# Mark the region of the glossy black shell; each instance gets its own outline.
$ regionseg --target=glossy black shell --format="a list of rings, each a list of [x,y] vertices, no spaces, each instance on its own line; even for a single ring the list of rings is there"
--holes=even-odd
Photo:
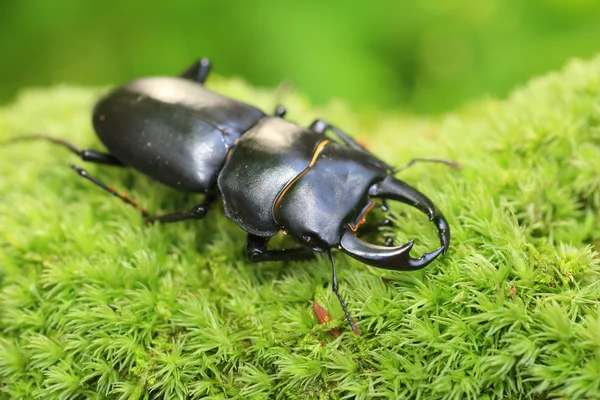
[[[136,80],[116,89],[99,101],[94,110],[93,125],[99,137],[111,154],[123,163],[173,188],[191,192],[205,192],[214,188],[228,151],[236,140],[266,115],[262,111],[249,105],[223,96],[207,89],[198,83],[181,78],[157,77]]]
[[[355,222],[370,201],[367,196],[369,188],[386,176],[386,171],[380,162],[366,153],[335,143],[323,135],[278,118],[264,118],[243,136],[234,148],[219,177],[218,184],[223,197],[226,215],[248,232],[261,236],[270,236],[284,228],[297,239],[309,234],[330,247],[337,245],[346,224]]]

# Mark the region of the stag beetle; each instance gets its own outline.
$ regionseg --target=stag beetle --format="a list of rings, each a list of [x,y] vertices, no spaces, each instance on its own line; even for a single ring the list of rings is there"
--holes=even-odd
[[[85,161],[113,166],[130,167],[168,186],[186,192],[206,194],[205,201],[190,210],[152,217],[142,208],[145,221],[162,223],[204,218],[211,203],[220,193],[224,206],[225,214],[247,232],[247,256],[254,262],[306,260],[314,257],[314,252],[326,252],[332,265],[332,287],[354,332],[359,332],[339,292],[331,249],[336,248],[367,265],[394,270],[416,270],[424,267],[449,248],[450,228],[444,216],[426,196],[392,175],[396,171],[336,127],[318,118],[307,129],[284,119],[285,107],[279,106],[272,117],[257,108],[206,89],[203,85],[210,71],[209,59],[200,59],[177,77],[156,77],[137,79],[112,91],[97,103],[93,112],[93,127],[108,152],[80,148],[69,141],[44,135],[16,136],[11,141],[42,139],[65,147]],[[375,245],[362,240],[357,233],[367,214],[376,203],[373,199],[380,199],[380,206],[387,210],[386,200],[396,200],[413,206],[425,213],[438,229],[441,247],[416,259],[409,255],[413,242],[397,247]],[[279,231],[286,232],[303,246],[287,249],[268,249],[267,242]],[[83,169],[71,165],[78,174],[137,208],[137,202],[109,187]],[[456,165],[444,160],[424,159],[432,161]]]

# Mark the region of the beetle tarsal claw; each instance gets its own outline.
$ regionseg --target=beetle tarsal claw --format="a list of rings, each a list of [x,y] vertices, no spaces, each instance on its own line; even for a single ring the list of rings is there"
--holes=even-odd
[[[395,247],[387,247],[375,245],[364,241],[356,236],[353,232],[349,231],[342,236],[340,243],[342,251],[354,258],[369,265],[380,268],[396,270],[415,270],[423,268],[429,264],[443,252],[444,247],[440,247],[436,251],[424,254],[421,258],[417,259],[410,256],[410,251],[414,244],[413,240],[401,246]]]

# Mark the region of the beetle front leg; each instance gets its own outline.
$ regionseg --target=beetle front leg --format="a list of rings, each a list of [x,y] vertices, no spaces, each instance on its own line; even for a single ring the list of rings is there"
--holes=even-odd
[[[272,250],[267,249],[269,237],[262,237],[250,234],[249,233],[247,241],[247,255],[250,260],[255,262],[272,261],[302,261],[311,260],[315,258],[314,252],[307,248],[301,247],[288,249]],[[360,335],[361,332],[354,320],[351,316],[343,299],[338,289],[338,285],[335,265],[331,250],[328,250],[327,253],[332,266],[332,289],[339,301],[345,315],[353,331],[356,335]]]
[[[314,252],[308,248],[300,247],[295,248],[270,250],[267,248],[269,237],[262,237],[255,235],[249,234],[247,240],[247,246],[246,250],[247,256],[251,261],[256,262],[283,261],[302,261],[311,260],[315,258]]]
[[[338,285],[335,266],[334,260],[331,251],[332,250],[328,250],[328,256],[330,260],[332,268],[332,289],[334,293],[338,299],[343,310],[346,318],[351,327],[354,334],[360,336],[361,332],[356,323],[350,314],[344,301],[338,289]]]
[[[211,61],[207,58],[202,58],[194,63],[183,72],[180,77],[194,81],[203,84],[206,80],[210,71],[211,67]]]
[[[371,156],[380,162],[387,170],[392,171],[394,170],[394,167],[389,165],[358,143],[348,135],[333,125],[328,122],[321,119],[317,119],[308,127],[315,132],[323,134],[328,130],[332,132],[345,144],[349,147],[367,154]]]
[[[437,163],[444,164],[452,168],[460,170],[462,167],[459,163],[443,159],[429,158],[415,158],[409,161],[405,166],[398,168],[392,166],[386,163],[376,156],[345,133],[336,127],[325,121],[317,118],[310,126],[310,129],[318,133],[324,134],[327,130],[331,130],[338,138],[348,146],[354,149],[364,152],[377,159],[390,173],[395,174],[419,162]]]

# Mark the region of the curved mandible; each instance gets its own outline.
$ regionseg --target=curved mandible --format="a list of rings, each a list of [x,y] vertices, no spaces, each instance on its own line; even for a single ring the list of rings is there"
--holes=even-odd
[[[356,236],[353,231],[348,231],[342,237],[340,244],[341,250],[356,259],[364,263],[375,267],[394,270],[402,270],[409,271],[421,269],[430,263],[442,253],[443,249],[442,247],[433,252],[425,254],[419,259],[412,258],[409,253],[414,243],[413,241],[409,242],[402,246],[394,247],[388,247],[375,245],[364,241]]]
[[[414,188],[402,181],[392,176],[387,176],[384,180],[372,186],[369,191],[369,196],[398,201],[415,207],[428,215],[430,220],[437,226],[441,247],[434,251],[425,254],[419,259],[412,258],[409,253],[413,246],[414,242],[409,242],[402,246],[394,247],[387,247],[375,245],[364,241],[356,236],[354,232],[348,231],[343,235],[340,244],[340,249],[354,258],[362,262],[375,267],[396,270],[416,270],[425,267],[441,254],[445,254],[448,249],[450,241],[450,230],[448,222],[443,215],[435,206],[431,200]]]
[[[450,228],[448,223],[443,214],[441,213],[430,199],[416,189],[404,182],[392,176],[387,176],[384,180],[372,186],[368,192],[371,197],[381,198],[399,201],[414,207],[426,214],[429,218],[437,227],[443,254],[447,252],[450,242]]]

